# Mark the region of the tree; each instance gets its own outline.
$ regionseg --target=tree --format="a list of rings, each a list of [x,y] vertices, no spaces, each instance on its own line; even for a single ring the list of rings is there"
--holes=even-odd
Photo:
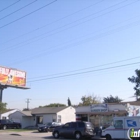
[[[68,106],[71,106],[71,102],[69,98],[68,99]]]
[[[128,79],[130,82],[135,84],[134,90],[135,90],[134,96],[135,94],[137,102],[139,99],[140,101],[140,70],[136,69],[135,72],[136,76],[132,76],[131,78],[129,77]]]
[[[117,96],[113,97],[111,94],[109,97],[104,97],[103,99],[103,103],[119,103],[123,100],[121,99]]]
[[[79,103],[79,106],[87,106],[93,104],[101,103],[101,101],[100,97],[93,95],[87,95],[89,96],[86,95],[82,96],[81,100],[83,101]]]
[[[0,114],[6,111],[7,109],[6,110],[7,103],[4,103],[0,102]]]
[[[65,107],[66,105],[65,104],[57,103],[52,103],[43,107]]]

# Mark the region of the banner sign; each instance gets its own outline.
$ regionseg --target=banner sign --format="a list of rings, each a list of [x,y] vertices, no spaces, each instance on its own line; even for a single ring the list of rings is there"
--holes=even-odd
[[[91,105],[91,112],[107,112],[108,110],[107,104],[93,104],[95,105]]]
[[[13,86],[26,86],[26,72],[15,69],[14,69],[3,67],[0,66],[0,84],[8,85]]]

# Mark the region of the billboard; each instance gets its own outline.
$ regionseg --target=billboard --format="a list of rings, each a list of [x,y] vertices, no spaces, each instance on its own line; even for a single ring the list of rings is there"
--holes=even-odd
[[[12,86],[26,86],[26,72],[15,69],[4,67],[0,66],[0,84]]]

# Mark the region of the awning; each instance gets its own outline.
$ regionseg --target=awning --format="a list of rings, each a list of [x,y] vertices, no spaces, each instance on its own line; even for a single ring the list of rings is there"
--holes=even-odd
[[[81,114],[86,115],[84,114],[93,115],[100,115],[104,116],[117,115],[126,115],[128,112],[126,110],[122,110],[120,111],[115,111],[101,112],[76,112],[76,114],[80,114],[83,115]]]

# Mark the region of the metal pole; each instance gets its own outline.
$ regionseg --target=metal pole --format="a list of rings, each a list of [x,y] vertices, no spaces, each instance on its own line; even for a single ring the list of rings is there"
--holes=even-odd
[[[2,102],[3,89],[4,88],[0,87],[0,102]]]

